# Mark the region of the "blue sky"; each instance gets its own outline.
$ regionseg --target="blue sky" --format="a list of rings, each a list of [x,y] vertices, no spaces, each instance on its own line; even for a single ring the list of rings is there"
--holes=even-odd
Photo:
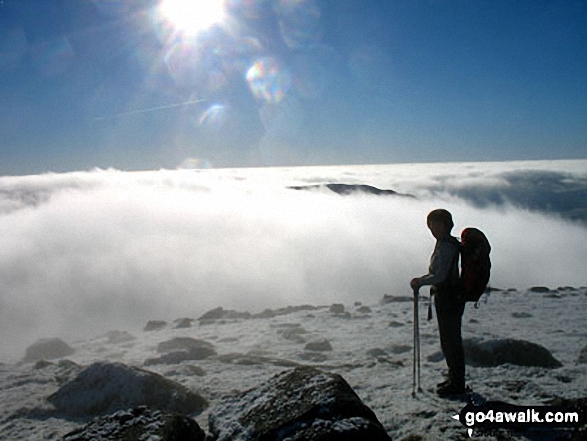
[[[180,166],[242,166],[586,158],[587,141],[587,3],[582,1],[426,0],[395,1],[319,0],[228,0],[223,3],[223,16],[198,30],[185,24],[189,6],[152,0],[4,0],[0,2],[0,175],[26,174],[112,167],[125,170],[172,168]]]

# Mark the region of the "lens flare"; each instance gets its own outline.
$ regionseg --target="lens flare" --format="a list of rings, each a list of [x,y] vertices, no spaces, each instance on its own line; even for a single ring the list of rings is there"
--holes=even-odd
[[[227,110],[225,106],[218,104],[214,104],[207,109],[200,117],[199,122],[200,127],[215,130],[220,129],[224,124],[226,117]]]
[[[177,169],[186,169],[190,170],[203,169],[208,169],[213,168],[209,160],[205,158],[186,158],[182,163],[177,166]]]
[[[281,67],[276,59],[269,57],[258,59],[247,72],[246,78],[250,88],[255,97],[268,103],[277,104],[283,100],[291,88],[292,81],[289,72]]]

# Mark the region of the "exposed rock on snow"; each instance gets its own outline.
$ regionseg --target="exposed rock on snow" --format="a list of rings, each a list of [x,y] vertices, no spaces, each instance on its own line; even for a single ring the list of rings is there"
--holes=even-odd
[[[185,354],[186,360],[201,360],[217,354],[213,345],[206,341],[189,337],[177,337],[163,342],[158,345],[157,350],[160,353],[171,353],[184,352]]]
[[[306,341],[301,335],[309,332],[299,325],[300,324],[280,329],[279,328],[277,332],[286,340],[298,343],[305,343]]]
[[[203,314],[198,320],[201,322],[209,322],[214,320],[218,320],[222,319],[227,320],[250,319],[252,315],[248,312],[241,312],[230,310],[226,310],[221,307],[218,307]]]
[[[385,294],[380,302],[381,306],[389,303],[404,302],[411,302],[413,301],[413,297],[409,296],[396,296]]]
[[[513,318],[531,318],[533,317],[532,314],[525,312],[513,312],[512,315]]]
[[[167,322],[166,321],[158,320],[149,320],[146,325],[144,329],[144,331],[153,331],[160,330],[166,327],[167,326]]]
[[[322,352],[327,351],[332,351],[332,346],[330,342],[326,339],[322,339],[317,341],[307,343],[305,347],[305,350],[310,351],[318,351]]]
[[[465,354],[467,364],[484,367],[492,367],[508,363],[521,366],[531,366],[549,368],[557,368],[563,366],[560,362],[554,358],[550,352],[541,345],[522,340],[509,339],[497,340],[481,341],[474,339],[465,339],[463,343]]]
[[[199,360],[203,360],[211,356],[217,355],[213,345],[207,341],[186,337],[178,337],[162,342],[158,346],[157,351],[164,354],[162,356],[145,360],[144,365],[147,366],[164,364],[168,365],[173,364],[178,364],[184,361]]]
[[[292,361],[283,359],[250,354],[231,353],[218,356],[218,361],[229,364],[240,365],[258,365],[269,364],[284,367],[296,367],[300,365]]]
[[[587,346],[585,346],[581,351],[577,360],[577,364],[587,364]]]
[[[89,441],[112,440],[151,440],[155,439],[159,441],[205,441],[205,433],[195,421],[183,415],[172,413],[164,413],[160,411],[153,411],[143,405],[131,410],[122,410],[110,415],[97,418],[82,428],[73,431],[63,436],[63,441]]]
[[[152,372],[120,363],[97,362],[84,369],[71,381],[62,386],[58,391],[49,396],[47,400],[55,406],[58,411],[68,416],[86,418],[110,413],[142,405],[148,406],[154,409],[178,412],[188,414],[200,412],[208,405],[207,400],[196,393],[181,385]]]
[[[332,304],[329,309],[329,312],[335,314],[344,314],[345,310],[345,308],[343,304]]]
[[[313,311],[324,308],[310,305],[301,305],[297,306],[289,306],[277,309],[276,310],[266,309],[258,313],[242,312],[231,310],[226,310],[221,307],[218,307],[211,310],[202,315],[198,320],[202,324],[209,324],[223,320],[236,320],[259,319],[273,318],[279,316],[295,313],[301,311]]]
[[[380,348],[375,348],[371,349],[366,352],[368,356],[376,358],[379,357],[384,357],[388,355],[386,351]]]
[[[176,351],[167,353],[159,357],[148,358],[143,362],[144,366],[163,365],[172,365],[181,363],[185,361],[189,361],[200,360],[203,358],[198,355],[199,354],[186,351]]]
[[[344,379],[339,375],[327,373],[308,367],[301,367],[277,375],[256,388],[225,399],[213,408],[209,416],[209,429],[212,440],[225,441],[242,441],[260,439],[267,441],[280,441],[284,439],[295,441],[332,441],[366,439],[372,441],[391,440],[375,415],[360,399]]]
[[[115,331],[110,331],[105,334],[109,344],[116,344],[123,343],[135,340],[137,339],[133,335],[126,331],[121,331],[113,330]]]
[[[50,339],[43,339],[36,342],[27,348],[23,362],[27,363],[42,360],[61,358],[74,354],[75,350],[65,342],[57,338]]]
[[[186,318],[181,318],[174,320],[176,330],[177,329],[189,328],[192,326],[192,322],[196,320],[190,318],[184,317]]]

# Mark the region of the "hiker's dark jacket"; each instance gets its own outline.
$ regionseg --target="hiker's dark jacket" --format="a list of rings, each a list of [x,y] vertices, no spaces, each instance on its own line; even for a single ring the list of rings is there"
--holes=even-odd
[[[459,257],[460,243],[455,237],[447,235],[437,241],[435,248],[430,260],[429,273],[423,276],[418,279],[420,286],[428,285],[432,285],[438,290],[454,287],[458,284],[459,276],[458,261]]]

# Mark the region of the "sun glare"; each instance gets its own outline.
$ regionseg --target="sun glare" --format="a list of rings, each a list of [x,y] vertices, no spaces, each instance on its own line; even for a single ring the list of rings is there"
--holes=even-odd
[[[224,0],[163,0],[159,7],[159,11],[172,26],[178,31],[188,35],[194,35],[212,26],[213,24],[221,22],[224,18]]]

